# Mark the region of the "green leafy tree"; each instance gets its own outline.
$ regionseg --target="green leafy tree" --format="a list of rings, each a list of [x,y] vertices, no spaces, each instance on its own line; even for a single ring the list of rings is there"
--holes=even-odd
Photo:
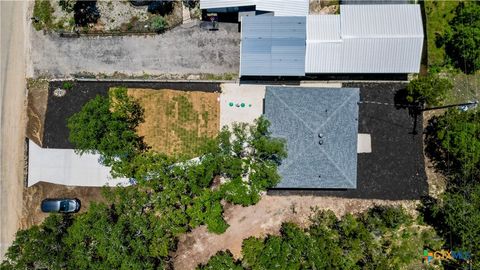
[[[441,78],[436,75],[431,74],[425,77],[420,77],[411,81],[407,87],[407,101],[411,103],[427,104],[431,106],[440,105],[445,98],[447,93],[453,88],[453,85],[449,79],[445,78]]]
[[[81,111],[70,117],[67,125],[70,131],[69,140],[74,144],[76,151],[81,154],[88,153],[100,153],[103,158],[103,163],[110,166],[114,160],[123,159],[129,160],[136,154],[145,150],[146,146],[143,142],[142,138],[137,135],[135,130],[143,120],[143,111],[139,104],[130,98],[127,94],[127,88],[115,88],[110,90],[109,97],[98,96],[84,105]]]
[[[422,211],[427,222],[435,227],[438,232],[447,240],[447,243],[451,244],[450,248],[454,250],[459,250],[472,253],[472,269],[476,269],[480,268],[480,187],[479,183],[469,183],[455,189],[449,189],[442,195],[440,200],[432,199],[423,202],[423,207]],[[461,262],[457,262],[457,267],[460,267]]]
[[[478,175],[480,171],[480,111],[470,111],[464,112],[454,109],[450,109],[443,115],[436,118],[433,123],[434,135],[434,139],[438,141],[438,145],[448,156],[448,161],[452,160],[451,168],[465,178],[468,178],[473,175]]]
[[[207,264],[198,266],[197,269],[200,270],[240,270],[244,269],[239,263],[239,262],[234,259],[232,254],[228,250],[227,252],[221,251],[211,258]]]
[[[466,1],[459,4],[456,10],[456,15],[450,23],[451,31],[447,37],[446,46],[446,52],[449,56],[455,65],[466,73],[473,73],[480,69],[480,3],[476,1]]]
[[[87,212],[76,215],[72,225],[60,235],[49,233],[45,237],[35,231],[19,242],[5,263],[8,266],[25,260],[34,263],[43,263],[42,258],[34,257],[34,252],[20,253],[16,250],[29,250],[31,244],[41,242],[40,237],[47,239],[54,238],[59,250],[64,250],[69,253],[57,264],[63,269],[162,269],[171,267],[171,255],[175,250],[179,236],[200,225],[206,225],[209,231],[216,233],[223,233],[229,227],[223,217],[223,200],[248,206],[258,201],[261,192],[277,183],[279,179],[276,169],[278,158],[285,156],[283,147],[276,146],[275,151],[270,147],[262,148],[261,145],[272,145],[268,131],[264,130],[253,135],[249,130],[258,131],[255,126],[245,125],[238,125],[232,131],[224,129],[215,140],[210,141],[205,146],[201,157],[192,160],[173,158],[151,151],[141,151],[137,148],[135,130],[140,118],[139,108],[127,97],[125,89],[117,89],[107,98],[98,97],[83,107],[82,111],[68,121],[74,138],[81,145],[80,152],[98,152],[109,159],[115,176],[132,178],[136,182],[134,186],[105,189],[106,204],[92,204]],[[207,267],[238,266],[237,262],[228,260],[228,256],[224,256]],[[121,140],[108,145],[109,140]],[[264,120],[260,120],[263,126],[268,126]],[[47,257],[51,263],[55,263],[54,259]],[[96,115],[96,119],[92,119],[91,115]],[[119,138],[110,138],[115,135]],[[82,123],[86,126],[81,128]]]
[[[16,237],[13,243],[6,253],[6,260],[1,265],[1,269],[49,269],[53,270],[58,269],[64,269],[70,257],[69,249],[64,246],[62,242],[63,237],[67,234],[67,230],[72,222],[71,216],[65,215],[49,215],[40,226],[34,226],[26,230],[17,231]]]

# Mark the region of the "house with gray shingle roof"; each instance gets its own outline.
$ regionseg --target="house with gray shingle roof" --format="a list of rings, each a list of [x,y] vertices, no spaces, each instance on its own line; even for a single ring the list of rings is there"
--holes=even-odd
[[[355,189],[357,185],[357,145],[359,88],[316,88],[294,87],[267,87],[265,95],[264,115],[272,123],[270,128],[273,137],[286,139],[288,156],[278,168],[282,179],[276,188],[318,189]]]

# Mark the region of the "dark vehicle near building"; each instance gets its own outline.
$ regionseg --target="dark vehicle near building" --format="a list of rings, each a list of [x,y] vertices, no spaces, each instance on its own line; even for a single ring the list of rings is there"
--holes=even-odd
[[[73,198],[74,199],[66,198],[59,198],[57,199],[44,199],[41,204],[41,208],[42,212],[46,212],[46,213],[50,212],[61,213],[75,213],[79,211],[81,207],[81,203],[79,199]]]

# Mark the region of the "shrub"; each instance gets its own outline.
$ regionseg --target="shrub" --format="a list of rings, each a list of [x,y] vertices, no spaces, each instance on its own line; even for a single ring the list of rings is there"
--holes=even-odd
[[[67,81],[65,82],[63,82],[62,87],[63,89],[67,90],[71,90],[73,87],[73,82]]]
[[[429,75],[427,76],[412,80],[407,87],[407,101],[410,103],[416,103],[432,105],[438,105],[442,103],[445,98],[447,93],[453,88],[452,82],[448,79],[444,78],[440,78],[436,75]]]
[[[164,17],[160,15],[156,15],[152,20],[151,26],[154,30],[155,31],[159,33],[163,31],[164,31],[167,26],[167,23]]]

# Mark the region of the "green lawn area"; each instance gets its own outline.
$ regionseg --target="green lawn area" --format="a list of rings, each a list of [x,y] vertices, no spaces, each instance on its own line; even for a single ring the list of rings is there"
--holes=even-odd
[[[455,9],[461,1],[449,1],[427,0],[425,2],[425,11],[427,19],[426,26],[427,31],[428,59],[429,70],[431,70],[433,66],[435,69],[440,68],[445,75],[452,79],[454,86],[452,92],[448,93],[445,103],[449,104],[450,103],[463,102],[474,99],[480,100],[480,74],[466,75],[459,71],[453,71],[445,67],[446,61],[446,57],[444,45],[440,43],[437,45],[437,39],[441,39],[449,28],[448,22],[455,16]]]

